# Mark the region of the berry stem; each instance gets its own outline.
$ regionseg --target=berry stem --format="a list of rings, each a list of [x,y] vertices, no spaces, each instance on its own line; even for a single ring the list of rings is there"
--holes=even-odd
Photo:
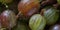
[[[21,12],[19,12],[16,17],[18,19],[21,14],[22,16]]]

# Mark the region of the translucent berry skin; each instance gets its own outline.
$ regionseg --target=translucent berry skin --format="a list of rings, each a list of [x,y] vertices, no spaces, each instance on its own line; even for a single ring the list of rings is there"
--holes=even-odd
[[[40,14],[36,14],[32,16],[29,21],[29,26],[31,29],[32,30],[43,30],[46,24],[46,19],[42,16]]]
[[[2,27],[5,28],[11,28],[15,26],[16,24],[16,16],[14,12],[9,10],[5,10],[7,11],[3,11],[0,16],[1,21],[0,19]]]
[[[38,11],[38,10],[40,6],[39,0],[21,0],[18,5],[18,11],[22,13],[24,16],[30,16]]]
[[[41,10],[44,10],[43,15],[47,20],[47,25],[51,25],[55,24],[58,20],[59,16],[59,12],[57,11],[58,10],[52,7],[47,8],[49,7],[46,8]]]
[[[60,25],[58,24],[52,26],[48,29],[51,30],[60,30]]]

